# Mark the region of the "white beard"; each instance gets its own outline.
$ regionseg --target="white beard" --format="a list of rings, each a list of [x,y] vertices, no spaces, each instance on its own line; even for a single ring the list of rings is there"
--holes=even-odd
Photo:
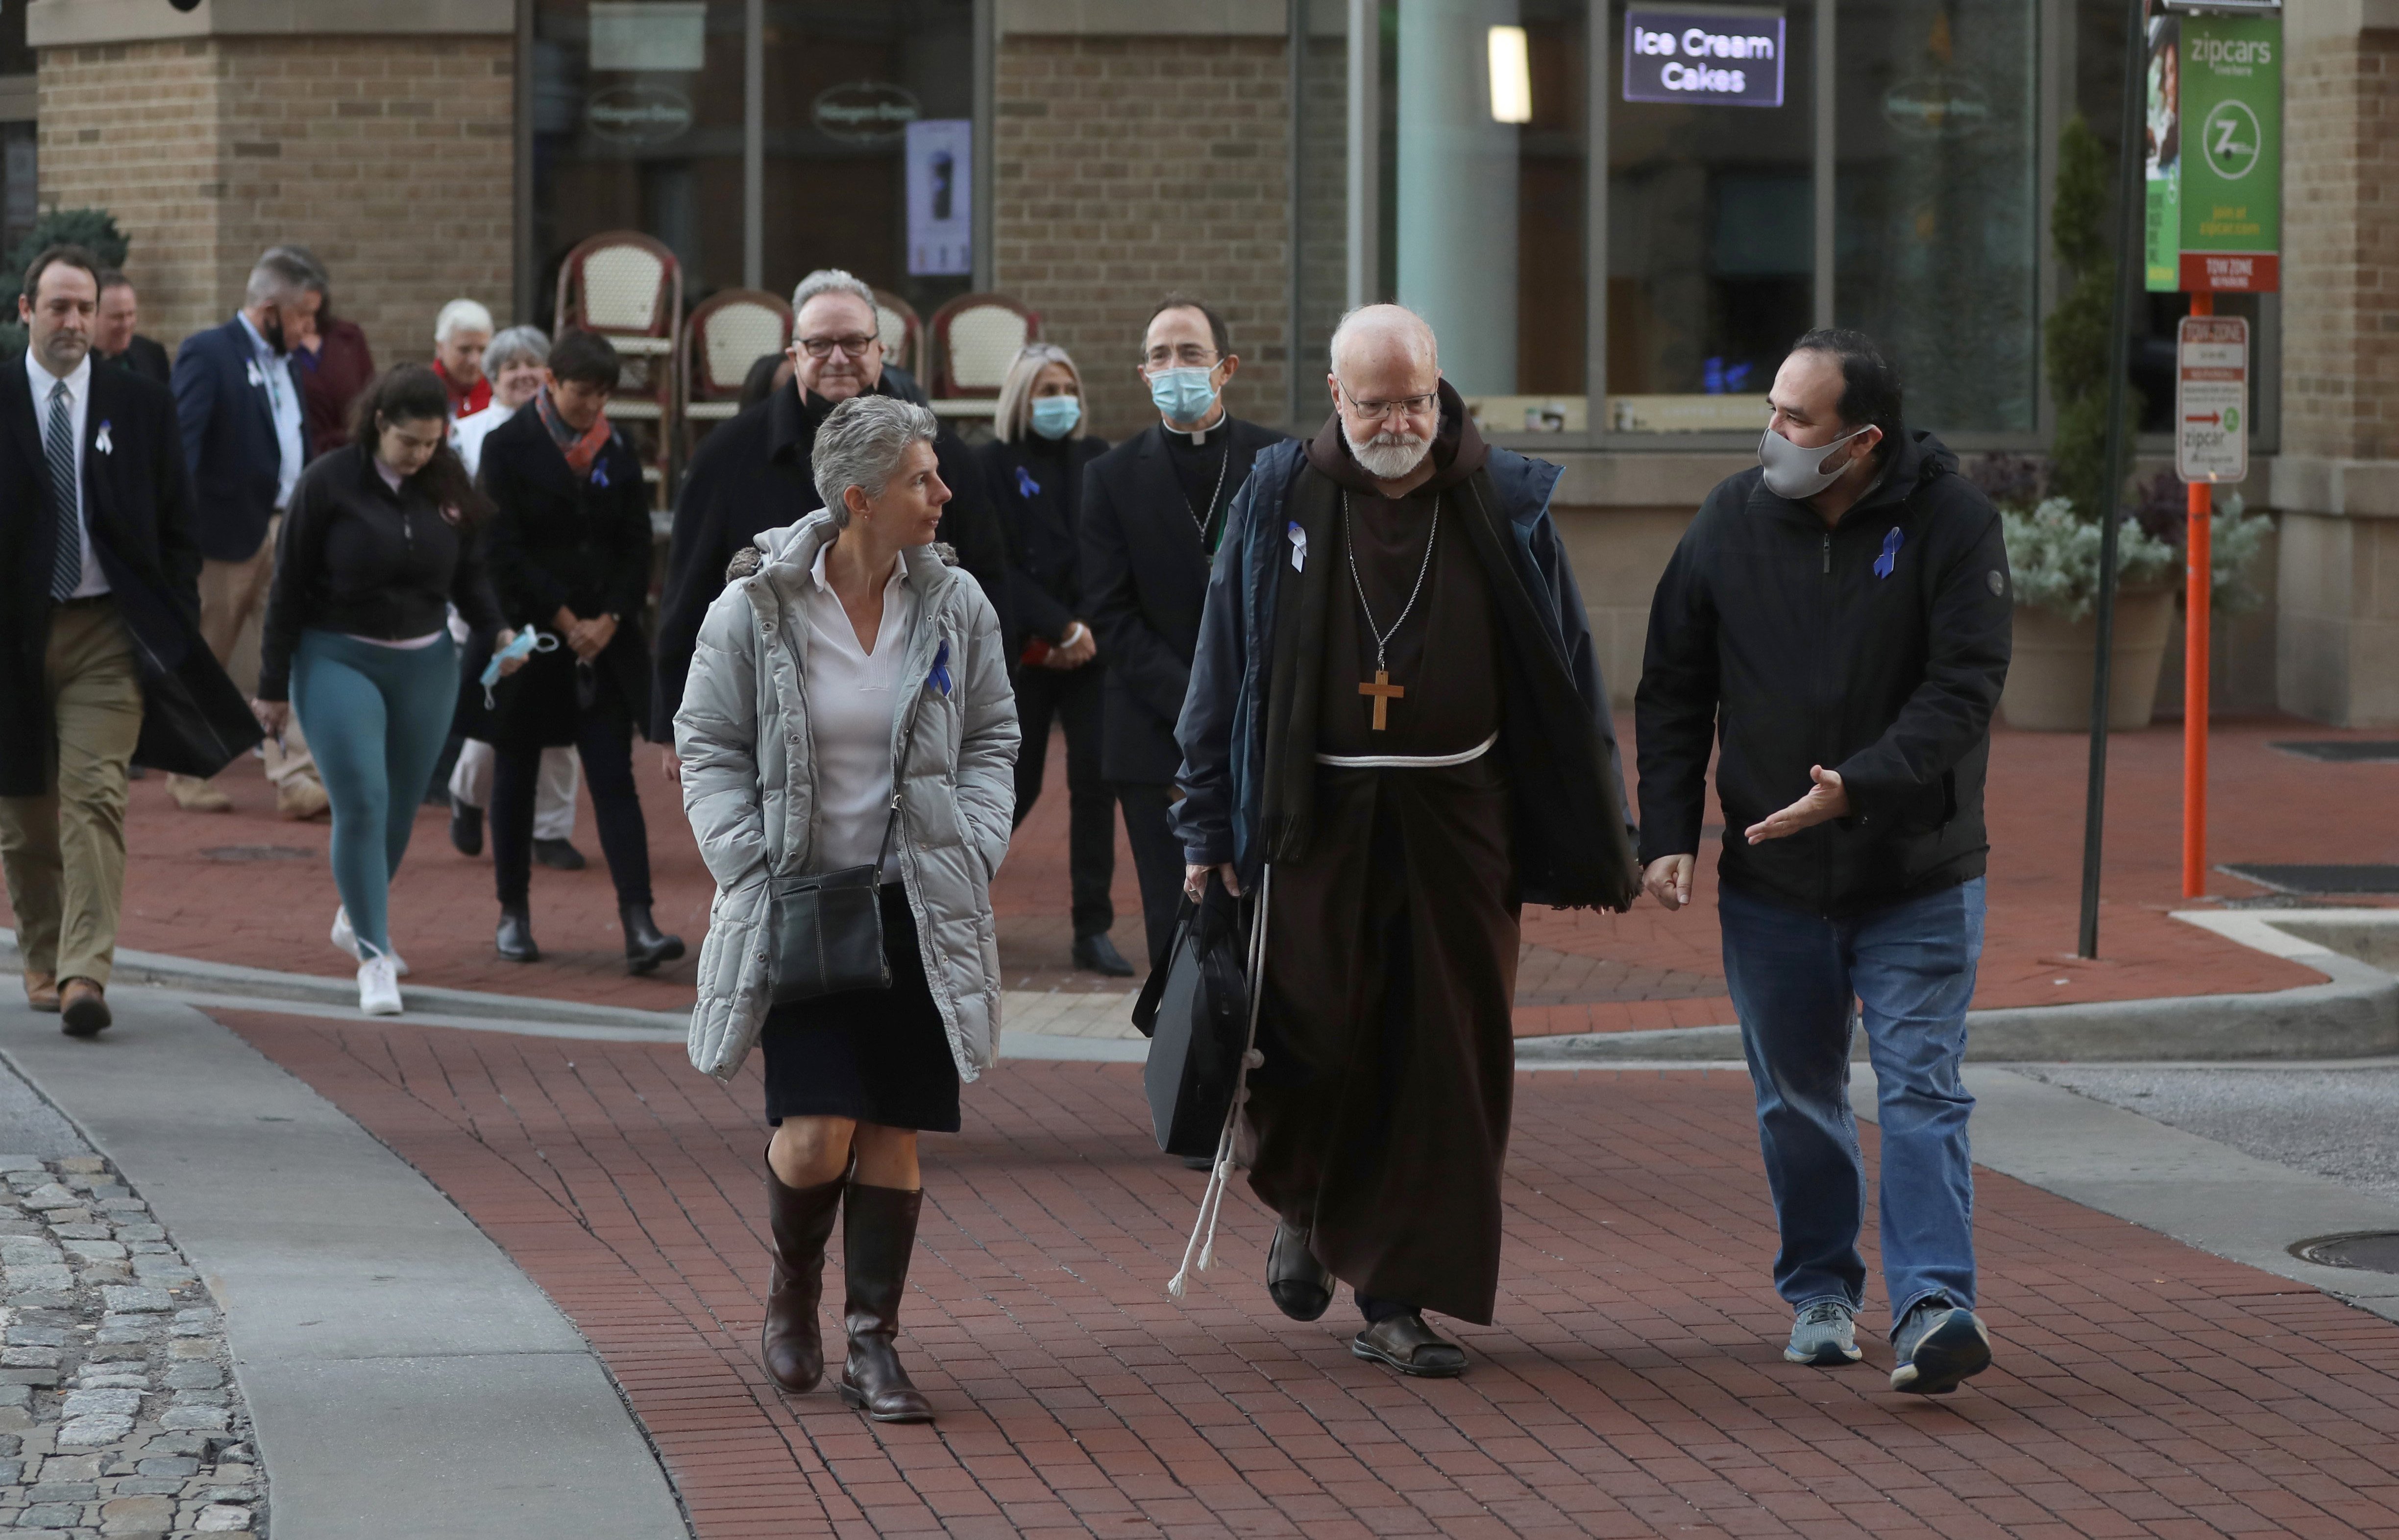
[[[1432,439],[1379,432],[1363,442],[1349,434],[1345,423],[1341,426],[1344,439],[1356,463],[1373,479],[1387,481],[1402,480],[1415,471],[1430,452]]]

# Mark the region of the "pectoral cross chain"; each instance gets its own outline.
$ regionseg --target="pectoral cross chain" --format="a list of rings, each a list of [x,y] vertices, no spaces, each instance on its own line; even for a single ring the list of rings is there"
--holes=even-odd
[[[1387,669],[1378,669],[1374,682],[1362,682],[1357,687],[1361,696],[1373,697],[1373,719],[1371,730],[1378,732],[1387,730],[1387,711],[1390,701],[1405,697],[1405,687],[1389,684]]]

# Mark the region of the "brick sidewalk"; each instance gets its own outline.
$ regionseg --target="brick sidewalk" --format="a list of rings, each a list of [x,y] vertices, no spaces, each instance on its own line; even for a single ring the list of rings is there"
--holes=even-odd
[[[1271,1223],[1244,1195],[1229,1203],[1220,1261],[1179,1303],[1166,1295],[1202,1179],[1153,1153],[1135,1071],[1120,1066],[1007,1064],[965,1096],[966,1132],[927,1140],[928,1203],[901,1347],[942,1416],[938,1426],[874,1428],[824,1393],[781,1399],[753,1358],[764,1275],[755,1073],[723,1090],[671,1048],[229,1015],[234,1029],[348,1112],[440,1186],[569,1313],[613,1369],[707,1540],[790,1535],[1737,1535],[2017,1537],[2399,1534],[2399,1326],[1987,1172],[1978,1175],[1985,1312],[1999,1343],[1999,1365],[1958,1396],[1933,1402],[1889,1394],[1877,1281],[1866,1366],[1829,1373],[1780,1361],[1788,1316],[1765,1279],[1773,1242],[1744,1080],[1716,1073],[1520,1076],[1498,1324],[1458,1332],[1477,1362],[1463,1381],[1408,1383],[1348,1355],[1348,1299],[1320,1324],[1277,1316],[1256,1279]]]
[[[2113,740],[2101,962],[2075,961],[2085,740],[2077,735],[1996,734],[1988,807],[1992,832],[1988,942],[1975,1003],[1983,1007],[2282,989],[2320,977],[2168,918],[2179,898],[2180,736],[2173,723]],[[238,806],[231,817],[178,813],[156,777],[134,785],[122,944],[129,948],[332,976],[345,970],[324,938],[336,899],[325,857],[327,826],[276,820],[269,788],[245,765],[219,778]],[[645,979],[625,977],[612,894],[587,808],[576,836],[592,862],[583,873],[535,872],[534,917],[545,961],[526,967],[499,962],[490,945],[495,912],[488,857],[469,861],[449,847],[444,814],[427,808],[393,894],[394,938],[413,968],[412,982],[676,1011],[691,1002],[689,960]],[[1712,844],[1694,910],[1670,916],[1646,901],[1625,915],[1528,911],[1517,1020],[1520,1035],[1728,1023],[1714,912]],[[2213,752],[2215,860],[2399,860],[2399,765],[2313,763],[2268,749],[2270,739],[2367,736],[2279,718],[2220,724]],[[1121,992],[1125,985],[1069,970],[1063,738],[1053,738],[1049,790],[1021,831],[995,890],[1008,988]],[[650,830],[658,922],[698,949],[712,892],[672,789],[656,775],[656,751],[643,747],[636,763]],[[1137,891],[1119,830],[1115,939],[1129,957],[1143,952]],[[2212,890],[2236,897],[2257,889],[2217,874]]]

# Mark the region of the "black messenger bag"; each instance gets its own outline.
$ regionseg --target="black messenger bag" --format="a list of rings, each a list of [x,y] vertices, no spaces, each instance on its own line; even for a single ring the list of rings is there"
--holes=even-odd
[[[829,871],[774,878],[769,882],[769,998],[773,1006],[793,1004],[849,991],[890,989],[893,979],[886,952],[880,900],[884,867],[891,852],[899,819],[911,731],[895,760],[890,812],[875,862]]]
[[[1200,903],[1183,898],[1167,964],[1153,968],[1133,1010],[1133,1024],[1152,1040],[1145,1070],[1145,1085],[1152,1111],[1155,1134],[1162,1153],[1184,1156],[1214,1156],[1235,1096],[1250,1030],[1250,993],[1244,960],[1245,925],[1242,906],[1212,871]]]

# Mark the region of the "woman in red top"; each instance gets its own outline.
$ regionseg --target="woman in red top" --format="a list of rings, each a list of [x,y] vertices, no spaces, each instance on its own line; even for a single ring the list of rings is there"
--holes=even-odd
[[[459,298],[446,304],[438,316],[435,333],[436,356],[433,370],[450,391],[453,422],[482,411],[491,404],[493,387],[482,369],[482,356],[493,337],[495,323],[488,308],[472,299]]]

